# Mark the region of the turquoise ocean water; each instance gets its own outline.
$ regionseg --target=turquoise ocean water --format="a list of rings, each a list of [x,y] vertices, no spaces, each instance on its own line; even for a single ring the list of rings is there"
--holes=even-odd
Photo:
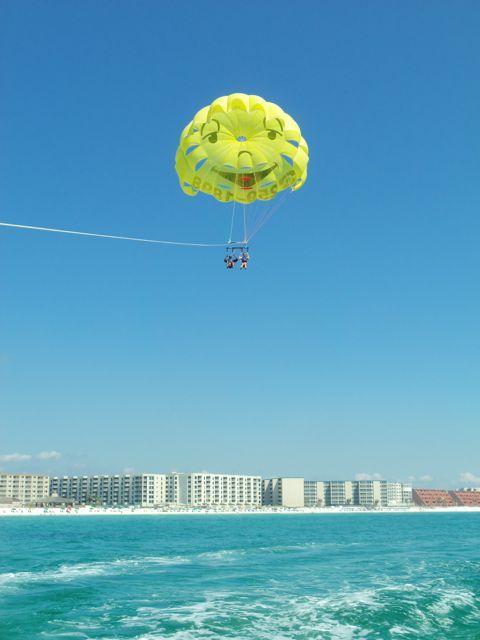
[[[480,639],[480,513],[448,514],[256,515],[228,516],[128,516],[77,518],[0,518],[0,640],[57,639],[174,639],[178,640],[232,638],[249,640],[318,639]]]

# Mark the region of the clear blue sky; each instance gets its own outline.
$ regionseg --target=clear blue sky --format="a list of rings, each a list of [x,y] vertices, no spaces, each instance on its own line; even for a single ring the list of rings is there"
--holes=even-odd
[[[0,220],[169,239],[221,242],[227,237],[228,210],[207,197],[187,198],[180,189],[172,163],[181,130],[197,110],[218,96],[237,91],[258,94],[283,106],[300,124],[311,151],[309,180],[257,236],[248,273],[224,271],[222,249],[171,248],[0,229],[0,455],[19,453],[32,458],[17,462],[3,458],[1,469],[66,473],[183,470],[210,470],[346,478],[361,472],[401,480],[431,476],[428,486],[459,485],[462,472],[480,476],[480,251],[480,124],[480,6],[478,2],[302,2],[297,10],[291,3],[44,1],[3,0],[0,10]],[[60,459],[37,459],[41,451],[59,451]]]

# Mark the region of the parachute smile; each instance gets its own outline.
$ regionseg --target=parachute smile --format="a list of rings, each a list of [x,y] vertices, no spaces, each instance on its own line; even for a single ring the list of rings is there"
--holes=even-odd
[[[233,184],[237,184],[241,189],[246,190],[252,189],[258,182],[260,182],[274,170],[278,166],[275,162],[272,166],[261,171],[247,173],[237,172],[232,172],[224,171],[214,168],[212,170]]]

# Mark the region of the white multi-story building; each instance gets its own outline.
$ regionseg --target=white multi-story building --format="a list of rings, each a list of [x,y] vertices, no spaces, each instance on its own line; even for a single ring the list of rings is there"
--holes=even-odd
[[[23,474],[0,474],[0,498],[9,499],[13,501],[17,501],[23,504],[28,504],[40,501],[49,495],[49,490],[50,478],[45,475]]]
[[[389,506],[402,506],[408,504],[412,504],[412,485],[395,482],[385,482],[382,486],[382,504]]]
[[[149,507],[166,504],[166,474],[124,474],[120,475],[68,476],[52,478],[50,484],[50,495],[56,495],[71,500],[77,504],[100,504],[104,506],[134,506]]]
[[[295,507],[303,507],[305,503],[305,495],[304,478],[296,477],[279,477],[263,480],[263,495],[262,500],[264,505],[274,506]]]
[[[250,476],[201,472],[195,473],[174,473],[167,474],[166,480],[167,484],[166,492],[168,502],[174,504],[181,504],[193,506],[212,505],[231,505],[260,506],[262,501],[262,481],[260,476]]]
[[[354,498],[353,504],[360,506],[387,506],[386,491],[387,482],[376,480],[362,480],[353,482]]]
[[[408,484],[403,484],[402,482],[402,487],[401,491],[402,497],[402,504],[407,505],[411,505],[413,504],[412,485]]]
[[[107,506],[134,506],[151,507],[164,504],[194,506],[256,506],[265,505],[291,507],[355,506],[372,507],[390,507],[412,505],[412,485],[383,480],[327,481],[307,481],[299,477],[280,477],[263,480],[258,476],[206,473],[172,473],[167,474],[137,474],[49,477],[44,475],[24,474],[0,474],[0,499],[15,501],[24,504],[34,504],[49,496],[56,496],[80,504],[95,504]]]
[[[310,507],[322,507],[326,505],[325,498],[325,483],[322,481],[312,481],[304,480],[304,502],[305,506]]]
[[[267,505],[299,506],[314,507],[338,507],[342,506],[373,507],[390,507],[412,505],[412,489],[411,485],[398,482],[389,482],[385,480],[307,480],[303,481],[303,501],[302,505],[298,491],[300,478],[273,478],[269,480],[264,480],[263,503]],[[296,492],[294,488],[294,482],[298,482]]]
[[[183,473],[173,472],[166,475],[166,498],[168,503],[180,505],[187,505],[189,502],[189,473]]]
[[[403,506],[412,504],[412,489],[411,485],[395,482],[389,482],[385,480],[358,480],[354,481],[324,481],[325,506],[358,506],[371,507],[380,506],[384,507],[393,506]]]
[[[326,506],[341,506],[354,504],[354,483],[351,481],[325,481],[325,502]]]

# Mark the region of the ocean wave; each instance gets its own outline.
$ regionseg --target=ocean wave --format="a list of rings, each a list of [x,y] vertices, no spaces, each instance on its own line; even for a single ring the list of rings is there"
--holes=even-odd
[[[162,603],[159,594],[151,594],[150,603],[145,598],[126,615],[121,602],[98,611],[83,612],[88,624],[75,628],[92,638],[96,637],[99,621],[102,625],[102,639],[116,640],[120,637],[138,640],[219,640],[225,638],[241,640],[371,640],[380,638],[445,640],[473,637],[472,630],[478,630],[480,599],[467,588],[456,589],[445,584],[426,581],[422,584],[380,585],[354,589],[343,587],[325,594],[294,595],[269,589],[248,587],[241,590],[222,589],[194,594],[190,592],[191,600],[175,606]],[[464,625],[465,633],[452,635],[453,619]],[[51,629],[45,637],[60,638],[65,631],[65,622],[57,633]]]
[[[285,545],[277,545],[261,547],[256,550],[266,553],[280,553],[303,552],[321,551],[325,550],[340,549],[344,549],[348,547],[360,546],[364,543],[354,541],[342,542],[312,542],[307,542]]]
[[[197,556],[200,560],[204,560],[211,561],[209,560],[224,562],[232,562],[241,558],[247,554],[246,550],[242,549],[221,549],[223,550],[205,552],[201,553]]]
[[[426,583],[422,585],[377,586],[360,589],[343,588],[325,595],[305,595],[293,596],[268,590],[233,592],[224,591],[204,593],[203,599],[173,607],[144,606],[137,609],[135,615],[125,616],[121,621],[122,627],[142,629],[136,640],[173,640],[234,638],[238,640],[354,640],[365,640],[387,636],[378,636],[378,629],[383,628],[390,638],[428,638],[438,640],[448,640],[453,619],[477,629],[480,612],[480,599],[467,589],[455,589],[437,584]]]
[[[70,564],[63,564],[54,569],[45,570],[36,572],[9,572],[0,574],[0,587],[35,582],[67,582],[85,578],[124,573],[131,571],[141,571],[150,565],[171,566],[189,563],[190,559],[184,556],[152,556],[152,557],[117,559],[110,561]]]
[[[333,614],[340,609],[348,609],[358,606],[375,607],[374,592],[367,590],[356,591],[329,597],[302,596],[298,598],[279,596],[250,599],[245,595],[224,592],[206,593],[203,600],[179,606],[167,608],[153,607],[139,607],[135,616],[127,616],[121,620],[123,626],[137,628],[142,625],[148,629],[143,635],[137,636],[138,640],[185,640],[189,638],[204,638],[209,639],[229,637],[238,640],[250,640],[254,638],[265,640],[283,640],[321,638],[332,640],[353,640],[367,637],[368,631],[363,624],[354,624],[336,619]]]
[[[443,616],[450,614],[453,610],[467,608],[471,609],[475,607],[475,599],[474,594],[470,591],[449,588],[439,594],[437,601],[428,606],[430,612],[436,615]]]
[[[17,572],[0,573],[0,588],[17,584],[34,582],[71,581],[78,579],[112,574],[140,570],[152,565],[165,566],[172,566],[192,563],[196,560],[203,562],[233,562],[241,559],[248,552],[244,549],[222,549],[214,551],[202,552],[190,555],[162,556],[152,556],[116,559],[111,561],[100,561],[70,564],[62,564],[55,568],[41,571]]]
[[[272,546],[261,530],[261,546],[254,546],[254,540],[224,535],[223,540],[215,539],[217,549],[196,530],[186,542],[179,537],[170,556],[155,528],[142,556],[134,556],[142,546],[135,547],[128,557],[117,557],[128,552],[120,545],[116,559],[82,562],[88,555],[78,556],[66,555],[70,547],[64,547],[61,556],[55,556],[49,546],[44,557],[55,559],[55,566],[45,566],[32,570],[0,574],[0,582],[12,613],[11,629],[17,622],[16,605],[25,612],[24,629],[31,623],[44,625],[38,635],[46,640],[72,637],[111,640],[276,640],[377,640],[384,637],[393,640],[460,640],[476,637],[480,628],[480,591],[477,579],[480,563],[457,556],[449,550],[427,557],[414,545],[411,554],[396,549],[384,555],[374,541],[370,551],[354,539],[338,540],[336,530],[329,541],[302,541],[301,537],[272,537]],[[58,583],[55,593],[61,594],[57,607],[48,589]],[[158,549],[159,555],[147,555],[147,549]],[[78,595],[78,586],[93,586]],[[108,554],[114,554],[113,548],[108,545]],[[4,628],[0,618],[0,637]]]

